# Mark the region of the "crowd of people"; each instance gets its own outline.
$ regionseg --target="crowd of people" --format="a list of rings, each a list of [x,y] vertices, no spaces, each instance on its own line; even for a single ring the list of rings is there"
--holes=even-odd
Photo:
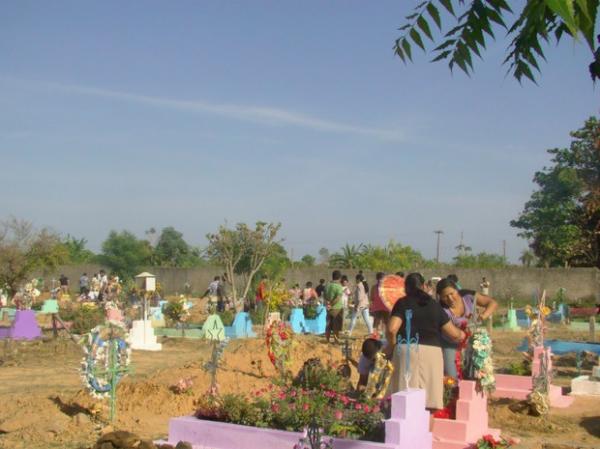
[[[443,409],[443,376],[457,377],[456,356],[460,343],[466,339],[465,329],[469,321],[475,317],[482,321],[488,319],[497,308],[497,302],[489,296],[490,284],[484,278],[479,292],[463,289],[455,275],[450,275],[445,278],[426,281],[420,273],[412,273],[405,277],[405,296],[398,299],[390,312],[380,295],[379,285],[385,277],[385,273],[377,273],[375,285],[370,289],[362,273],[356,275],[354,288],[350,290],[347,277],[335,270],[329,283],[324,286],[322,298],[327,311],[327,328],[325,337],[327,342],[338,340],[344,324],[344,314],[347,306],[350,312],[350,324],[348,332],[353,332],[358,315],[362,316],[370,336],[364,341],[358,367],[360,377],[359,387],[365,385],[377,353],[381,352],[393,363],[394,369],[389,394],[408,388],[423,388],[427,395],[427,407],[431,409]],[[411,370],[407,376],[406,353],[410,350]],[[385,334],[385,340],[380,339],[382,330]],[[407,345],[407,339],[417,344]],[[350,300],[346,306],[345,297]],[[395,274],[404,277],[404,273]],[[371,314],[374,321],[371,326]]]
[[[102,302],[114,297],[118,296],[122,289],[121,283],[118,276],[114,275],[110,276],[102,269],[98,273],[94,273],[90,278],[85,271],[79,279],[79,301],[95,301]],[[61,294],[69,294],[69,280],[63,273],[59,279]]]

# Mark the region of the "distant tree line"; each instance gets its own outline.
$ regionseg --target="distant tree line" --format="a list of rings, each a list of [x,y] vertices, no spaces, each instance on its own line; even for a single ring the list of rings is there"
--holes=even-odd
[[[536,172],[533,179],[538,188],[531,196],[518,218],[512,221],[510,225],[521,230],[519,236],[528,239],[530,249],[523,252],[521,260],[524,265],[555,266],[575,266],[600,267],[600,123],[596,117],[590,117],[582,128],[571,133],[572,141],[569,148],[559,148],[549,149],[552,165]]]

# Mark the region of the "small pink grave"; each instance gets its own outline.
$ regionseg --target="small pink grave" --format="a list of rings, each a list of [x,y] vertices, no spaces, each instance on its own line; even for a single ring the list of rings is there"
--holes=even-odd
[[[433,418],[433,449],[465,449],[469,448],[479,439],[485,435],[491,435],[496,438],[500,438],[500,430],[489,428],[488,424],[487,395],[476,392],[476,382],[463,380],[459,382],[459,397],[456,404],[456,419],[449,419]]]
[[[10,328],[4,328],[0,329],[0,338],[6,338],[32,340],[41,337],[41,330],[37,322],[34,311],[30,310],[16,310],[14,319]]]
[[[174,444],[180,441],[187,441],[196,449],[291,449],[303,435],[299,432],[292,432],[202,420],[192,417],[180,417],[170,419],[168,443]],[[385,443],[342,439],[334,439],[334,448],[339,449],[432,449],[432,436],[429,430],[429,414],[425,408],[425,391],[417,389],[395,393],[392,397],[392,409],[391,418],[385,422]]]
[[[539,375],[541,362],[540,357],[546,352],[548,359],[548,371],[552,369],[551,348],[534,347],[532,366],[532,376],[524,376],[501,374],[496,374],[496,389],[492,396],[496,398],[507,398],[519,400],[525,400],[533,389],[533,377]],[[562,388],[554,385],[549,385],[549,394],[550,406],[558,408],[567,408],[574,402],[574,397],[562,395]]]

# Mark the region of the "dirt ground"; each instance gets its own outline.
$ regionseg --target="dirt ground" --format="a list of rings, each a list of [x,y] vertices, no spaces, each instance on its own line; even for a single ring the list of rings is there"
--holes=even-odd
[[[210,343],[200,340],[164,339],[162,352],[134,351],[132,357],[133,373],[125,377],[119,385],[117,419],[113,426],[107,423],[107,401],[94,400],[83,388],[78,369],[83,353],[77,345],[65,337],[54,340],[48,334],[45,340],[33,342],[0,342],[0,448],[21,449],[63,448],[67,449],[88,448],[102,434],[112,429],[129,430],[145,438],[166,438],[169,418],[194,412],[194,400],[208,389],[209,377],[201,367],[212,351]],[[570,448],[582,447],[600,448],[600,400],[578,397],[569,409],[553,409],[546,419],[535,418],[511,411],[512,400],[492,400],[489,408],[491,425],[502,429],[504,435],[522,439],[519,447],[526,449],[540,449],[543,443],[566,444]],[[225,349],[222,368],[217,377],[222,392],[249,392],[269,384],[275,372],[267,357],[262,339],[232,340]],[[341,346],[325,345],[322,337],[298,336],[293,355],[293,371],[299,370],[304,360],[318,356],[324,362],[338,362],[342,360]],[[500,368],[523,357],[514,349],[524,336],[524,332],[494,331],[495,365]],[[573,357],[567,356],[555,362],[557,366],[555,384],[567,386],[576,374]],[[176,394],[169,388],[182,378],[191,378],[194,384],[190,394]],[[548,338],[585,340],[587,336],[555,328],[549,332]],[[585,363],[583,373],[588,374],[592,363]],[[358,354],[360,343],[357,339],[353,353]]]

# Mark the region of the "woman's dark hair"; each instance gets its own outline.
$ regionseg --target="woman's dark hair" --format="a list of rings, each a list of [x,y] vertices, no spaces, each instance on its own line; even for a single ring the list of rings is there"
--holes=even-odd
[[[341,282],[345,282],[344,281],[348,282],[349,280],[347,275],[342,275],[341,278]]]
[[[450,287],[456,289],[454,290],[458,290],[455,281],[448,277],[441,280],[437,283],[436,290],[436,292],[439,296],[443,290]]]
[[[376,280],[379,281],[385,277],[385,273],[383,272],[377,272],[376,275]]]
[[[360,283],[362,283],[365,290],[365,293],[368,293],[369,290],[367,289],[369,288],[367,283],[364,278],[363,274],[360,271],[359,274],[356,275],[355,279],[357,284]]]
[[[419,304],[422,305],[426,304],[428,301],[432,299],[423,289],[425,281],[424,277],[420,273],[414,272],[416,273],[410,273],[405,279],[405,290],[407,296],[416,296],[419,300]]]
[[[456,285],[455,281],[449,277],[448,277],[441,280],[437,283],[436,290],[437,295],[439,296],[444,289],[449,288],[453,288],[458,291],[458,287]],[[444,308],[448,308],[448,306],[445,302],[440,300],[439,302],[442,307]]]

